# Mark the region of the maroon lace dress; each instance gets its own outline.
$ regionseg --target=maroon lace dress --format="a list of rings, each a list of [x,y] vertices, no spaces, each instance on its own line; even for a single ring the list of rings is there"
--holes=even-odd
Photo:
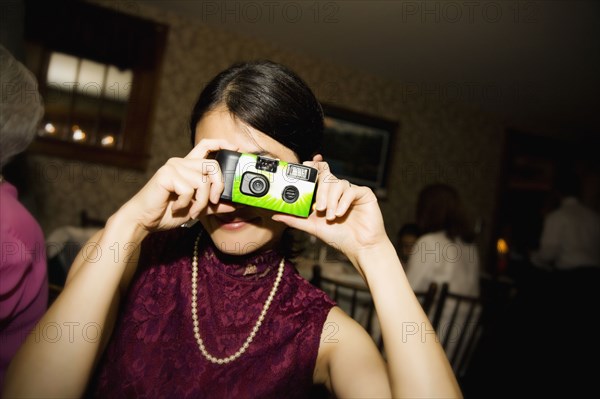
[[[313,287],[286,260],[285,271],[277,293],[256,336],[245,353],[233,362],[223,365],[211,364],[201,353],[194,337],[191,313],[191,257],[195,240],[200,228],[172,230],[151,235],[144,241],[138,271],[121,309],[121,316],[90,386],[89,396],[108,398],[132,397],[141,398],[306,398],[312,386],[312,377],[324,323],[333,303],[323,292]],[[282,255],[274,250],[243,258],[228,257],[216,250],[208,238],[203,238],[200,243],[198,274],[198,311],[200,334],[209,353],[217,357],[224,358],[236,352],[243,344],[257,320],[274,282]]]

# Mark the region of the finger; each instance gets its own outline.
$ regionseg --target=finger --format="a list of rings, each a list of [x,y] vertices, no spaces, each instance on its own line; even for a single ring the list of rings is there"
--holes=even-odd
[[[315,210],[321,212],[326,211],[327,207],[327,201],[330,185],[331,184],[323,181],[319,181],[317,188],[315,202]]]
[[[340,180],[335,183],[330,185],[330,187],[327,199],[327,204],[326,219],[330,221],[335,219],[339,202],[345,190],[349,189],[348,182],[347,180]]]
[[[209,179],[208,180],[210,184],[210,194],[209,199],[211,203],[215,204],[219,203],[220,199],[225,187],[225,182],[219,164],[215,160],[215,164],[212,166],[216,169],[216,173],[208,173],[204,176]]]
[[[322,155],[318,154],[313,157],[313,160],[309,161],[304,161],[303,164],[304,165],[312,167],[318,169],[319,172],[330,171],[330,168],[328,163],[324,161],[323,160]]]
[[[341,217],[345,215],[356,198],[357,194],[356,189],[351,186],[346,190],[344,191],[342,196],[339,201],[337,207],[335,214],[336,217]]]
[[[172,191],[177,195],[177,199],[173,203],[171,207],[172,211],[175,212],[188,207],[194,195],[195,191],[194,187],[188,184],[186,180],[180,177],[172,177]]]
[[[165,165],[167,170],[177,170],[181,175],[185,174],[189,175],[188,171],[200,174],[203,173],[212,172],[216,167],[212,165],[217,161],[213,160],[195,159],[175,158],[177,157],[168,159]]]
[[[197,218],[202,211],[206,208],[209,200],[209,196],[210,192],[208,188],[202,187],[197,189],[194,198],[195,200],[189,211],[191,218]]]
[[[197,188],[197,191],[201,191],[206,194],[206,202],[218,203],[221,195],[224,189],[224,181],[219,164],[214,160],[203,160],[199,162],[196,160],[186,160],[184,161],[191,161],[193,169],[183,166],[179,169],[181,174],[186,178],[191,185]]]
[[[325,184],[322,184],[323,178],[328,170],[328,165],[325,163],[319,161],[322,160],[322,156],[318,154],[314,156],[312,161],[304,161],[302,165],[308,166],[314,168],[318,170],[317,185],[317,190],[314,198],[314,202],[313,209],[321,212],[326,210],[326,200],[328,188]]]
[[[205,208],[204,213],[204,214],[208,215],[222,213],[230,213],[235,211],[239,208],[238,207],[230,203],[224,202],[222,201],[217,204],[215,204],[209,203],[207,207]]]
[[[171,194],[175,194],[178,198],[173,202],[172,207],[175,206],[174,210],[178,210],[182,206],[186,206],[186,197],[189,196],[188,203],[194,192],[194,188],[188,183],[186,179],[182,177],[173,163],[169,161],[156,173],[156,184],[171,195]],[[179,199],[180,195],[184,198]]]
[[[197,200],[205,198],[203,205],[207,204],[209,199],[213,204],[219,201],[224,188],[224,183],[219,164],[216,160],[180,159],[175,159],[168,161],[188,183],[198,191],[203,196],[196,196]]]
[[[200,170],[190,168],[183,164],[179,165],[175,165],[174,169],[181,178],[185,179],[187,183],[195,189],[203,185],[208,185],[211,179]]]
[[[219,164],[215,159],[184,158],[173,158],[168,161],[178,168],[184,168],[200,172],[207,175],[210,174],[220,175],[220,169]]]
[[[276,214],[272,216],[272,220],[286,224],[287,226],[298,230],[303,231],[310,233],[309,228],[312,225],[308,221],[308,219],[298,217],[286,214]]]
[[[225,180],[219,163],[215,160],[204,160],[202,168],[202,174],[208,178],[208,180],[211,184],[211,193],[213,190],[217,192],[216,197],[217,202],[223,190]],[[210,199],[214,198],[212,195]]]
[[[317,193],[315,201],[315,209],[322,212],[327,210],[328,201],[327,201],[332,184],[337,182],[339,180],[330,172],[329,165],[325,162],[316,162],[313,167],[316,167],[319,172],[318,179],[318,186]]]
[[[218,139],[204,139],[199,142],[185,157],[187,159],[191,159],[206,158],[209,153],[223,149],[237,151],[238,147],[224,140]]]

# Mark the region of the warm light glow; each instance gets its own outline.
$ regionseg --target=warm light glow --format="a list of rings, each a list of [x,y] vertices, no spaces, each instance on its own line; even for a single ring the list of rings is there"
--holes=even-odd
[[[501,238],[497,240],[497,252],[500,254],[504,254],[508,253],[509,250],[507,242],[503,239]]]
[[[113,136],[111,135],[107,135],[102,138],[101,143],[102,145],[107,147],[112,146],[113,146],[115,141]]]
[[[80,129],[78,128],[74,130],[73,133],[72,137],[74,141],[85,141],[86,137],[86,134]]]
[[[55,126],[51,123],[46,123],[44,127],[45,132],[49,134],[53,134],[57,131],[56,130]]]

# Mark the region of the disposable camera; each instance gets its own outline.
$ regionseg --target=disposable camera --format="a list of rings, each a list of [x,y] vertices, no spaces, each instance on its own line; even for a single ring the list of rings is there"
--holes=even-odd
[[[253,154],[243,153],[227,150],[221,150],[211,155],[220,165],[224,180],[224,189],[221,199],[252,206],[303,217],[307,217],[310,213],[317,180],[317,169],[300,164],[290,163]]]

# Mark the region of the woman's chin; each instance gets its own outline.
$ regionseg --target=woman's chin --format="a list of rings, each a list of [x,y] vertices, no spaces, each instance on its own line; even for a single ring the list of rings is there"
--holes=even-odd
[[[211,239],[217,248],[222,252],[229,255],[245,255],[270,246],[273,239],[273,233],[250,225],[245,226],[227,226],[228,228],[221,227],[210,232]]]
[[[229,255],[246,255],[261,249],[269,249],[273,247],[273,243],[279,241],[285,227],[281,224],[273,221],[268,217],[256,213],[252,214],[248,213],[244,214],[233,214],[213,215],[209,216],[202,222],[216,247],[222,252]]]
[[[216,235],[210,235],[216,247],[222,252],[229,255],[235,255],[237,256],[246,255],[261,249],[267,247],[268,242],[257,242],[257,240],[250,240],[236,239],[235,241],[230,239],[222,238],[215,234]]]

